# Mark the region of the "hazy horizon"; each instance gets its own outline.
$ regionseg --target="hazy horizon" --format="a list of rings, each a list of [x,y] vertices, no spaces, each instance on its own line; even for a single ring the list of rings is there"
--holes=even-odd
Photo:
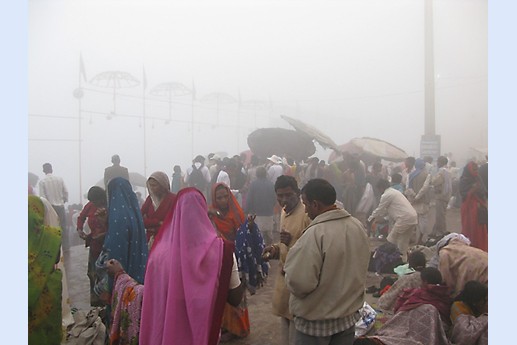
[[[79,202],[79,101],[73,96],[80,83],[83,90],[81,104],[82,194],[100,179],[113,154],[119,154],[123,165],[142,174],[162,170],[170,176],[176,163],[185,170],[195,155],[222,152],[233,155],[248,149],[246,138],[255,129],[265,127],[293,128],[280,115],[295,117],[323,131],[340,145],[355,137],[367,136],[386,140],[403,149],[410,155],[419,156],[421,136],[424,130],[424,1],[406,0],[308,1],[84,1],[30,0],[29,5],[29,129],[29,171],[42,176],[41,165],[46,162],[53,163],[55,175],[63,177],[69,190],[71,203]],[[460,165],[473,155],[472,148],[486,149],[488,145],[488,45],[487,0],[434,0],[434,49],[436,134],[441,136],[442,153],[451,153]],[[112,88],[91,83],[103,71],[125,71],[138,80],[138,85],[116,89],[115,105]],[[170,108],[168,97],[151,93],[159,83],[181,83],[196,92],[195,100],[189,95],[173,97]],[[215,93],[229,94],[233,103],[210,101],[206,96]],[[327,160],[331,152],[316,145],[318,158]],[[80,71],[80,55],[83,59],[86,82]]]

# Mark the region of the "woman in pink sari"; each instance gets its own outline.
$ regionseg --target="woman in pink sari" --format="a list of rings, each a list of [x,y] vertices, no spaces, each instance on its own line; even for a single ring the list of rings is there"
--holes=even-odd
[[[118,303],[125,304],[129,301],[141,302],[141,312],[133,310],[123,311],[119,314],[135,320],[134,325],[139,325],[139,343],[147,345],[171,344],[192,345],[216,345],[219,340],[223,312],[226,301],[235,305],[239,304],[243,292],[233,254],[234,245],[218,237],[208,217],[206,202],[203,195],[196,188],[186,188],[179,192],[170,212],[167,216],[160,231],[156,236],[148,259],[144,285],[135,286],[134,281],[124,273],[120,267],[110,270],[116,274],[115,291],[120,281],[122,290],[118,294]],[[111,340],[126,338],[123,328],[118,335],[109,334]],[[112,322],[123,327],[126,322],[117,322],[116,316]],[[118,264],[110,261],[109,266]],[[130,342],[116,342],[120,344]],[[112,326],[111,333],[115,331]]]

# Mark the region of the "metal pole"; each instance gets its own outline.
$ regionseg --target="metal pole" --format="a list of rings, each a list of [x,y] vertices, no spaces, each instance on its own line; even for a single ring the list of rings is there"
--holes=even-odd
[[[425,124],[424,131],[425,135],[431,136],[435,135],[435,95],[434,90],[435,86],[434,79],[434,58],[433,25],[433,0],[425,0],[425,57],[424,55],[425,63]]]
[[[194,157],[194,96],[192,96],[191,111],[191,157]]]
[[[81,97],[79,97],[78,100],[79,104],[78,113],[78,147],[79,169],[79,203],[82,204],[83,197],[82,188],[82,106]],[[81,72],[81,68],[79,68],[79,90],[83,90],[81,88],[81,77],[82,79]]]
[[[144,158],[144,175],[147,179],[147,167],[146,148],[146,111],[145,92],[145,88],[143,88],[143,135],[143,142]]]

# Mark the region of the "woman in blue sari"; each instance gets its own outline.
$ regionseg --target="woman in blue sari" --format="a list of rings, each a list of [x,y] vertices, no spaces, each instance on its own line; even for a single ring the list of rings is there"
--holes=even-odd
[[[143,285],[145,269],[148,255],[148,249],[143,221],[138,201],[136,195],[133,191],[131,185],[128,180],[119,177],[111,180],[108,185],[108,211],[107,215],[108,230],[104,243],[103,250],[99,257],[96,264],[100,281],[96,284],[95,291],[107,305],[110,303],[110,297],[113,283],[111,278],[108,277],[105,266],[108,259],[115,259],[119,261],[125,269],[126,273],[139,283]]]

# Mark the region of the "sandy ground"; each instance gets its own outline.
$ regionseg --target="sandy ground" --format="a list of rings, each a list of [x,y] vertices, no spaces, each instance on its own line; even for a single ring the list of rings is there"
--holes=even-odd
[[[265,286],[258,290],[256,294],[252,296],[248,295],[249,313],[251,325],[251,334],[246,338],[233,340],[226,343],[233,345],[281,345],[279,335],[280,329],[279,325],[280,323],[279,318],[271,314],[271,303],[275,278],[278,267],[278,261],[271,261],[270,276]],[[68,282],[69,296],[72,307],[84,310],[89,310],[89,282],[86,274],[87,266],[88,251],[84,246],[81,239],[76,235],[74,230],[70,235],[70,249],[64,251]],[[460,232],[461,226],[461,222],[459,209],[451,209],[447,211],[447,224],[449,232]],[[374,285],[378,286],[383,276],[378,276],[368,271],[366,286]],[[376,308],[377,298],[373,298],[371,294],[366,294],[366,300],[371,306]],[[382,242],[376,239],[370,239],[370,246],[372,250],[379,246]],[[431,210],[430,221],[429,227],[433,225],[434,214],[434,210]]]

